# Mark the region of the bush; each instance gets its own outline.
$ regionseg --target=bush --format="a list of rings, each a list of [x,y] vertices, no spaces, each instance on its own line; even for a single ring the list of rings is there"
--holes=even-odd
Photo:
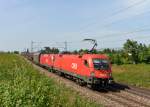
[[[19,54],[19,51],[14,51],[14,54]]]

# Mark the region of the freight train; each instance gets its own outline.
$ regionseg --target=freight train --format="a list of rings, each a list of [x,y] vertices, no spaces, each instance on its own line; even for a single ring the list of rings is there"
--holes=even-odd
[[[71,54],[47,54],[33,53],[31,54],[26,54],[26,57],[31,60],[35,63],[41,66],[49,69],[49,71],[54,72],[60,75],[74,80],[80,84],[81,85],[85,85],[91,88],[99,87],[103,87],[108,86],[108,85],[113,83],[113,80],[111,66],[109,59],[106,55],[100,54],[85,54],[81,55]]]

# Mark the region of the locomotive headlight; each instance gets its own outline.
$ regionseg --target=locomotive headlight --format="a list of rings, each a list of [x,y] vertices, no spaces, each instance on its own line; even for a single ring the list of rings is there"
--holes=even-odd
[[[109,73],[109,76],[112,77],[112,73]]]
[[[91,72],[91,76],[94,77],[95,75],[95,73],[93,72]]]

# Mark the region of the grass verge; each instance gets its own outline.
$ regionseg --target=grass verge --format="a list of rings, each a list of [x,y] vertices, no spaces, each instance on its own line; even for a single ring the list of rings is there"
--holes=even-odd
[[[61,84],[59,84],[54,80],[43,75],[38,73],[35,69],[22,58],[12,54],[0,54],[0,107],[99,107],[101,106],[82,97],[76,92],[68,88]]]
[[[131,64],[127,65],[113,65],[112,68],[113,72],[113,76],[116,81],[125,83],[136,86],[140,87],[149,88],[150,90],[150,64],[138,64],[136,65]]]

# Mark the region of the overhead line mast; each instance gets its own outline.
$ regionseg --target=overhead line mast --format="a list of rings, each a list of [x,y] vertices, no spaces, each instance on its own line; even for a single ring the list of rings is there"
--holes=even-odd
[[[67,53],[67,50],[68,44],[66,40],[64,43],[65,44],[65,48],[64,48]]]

